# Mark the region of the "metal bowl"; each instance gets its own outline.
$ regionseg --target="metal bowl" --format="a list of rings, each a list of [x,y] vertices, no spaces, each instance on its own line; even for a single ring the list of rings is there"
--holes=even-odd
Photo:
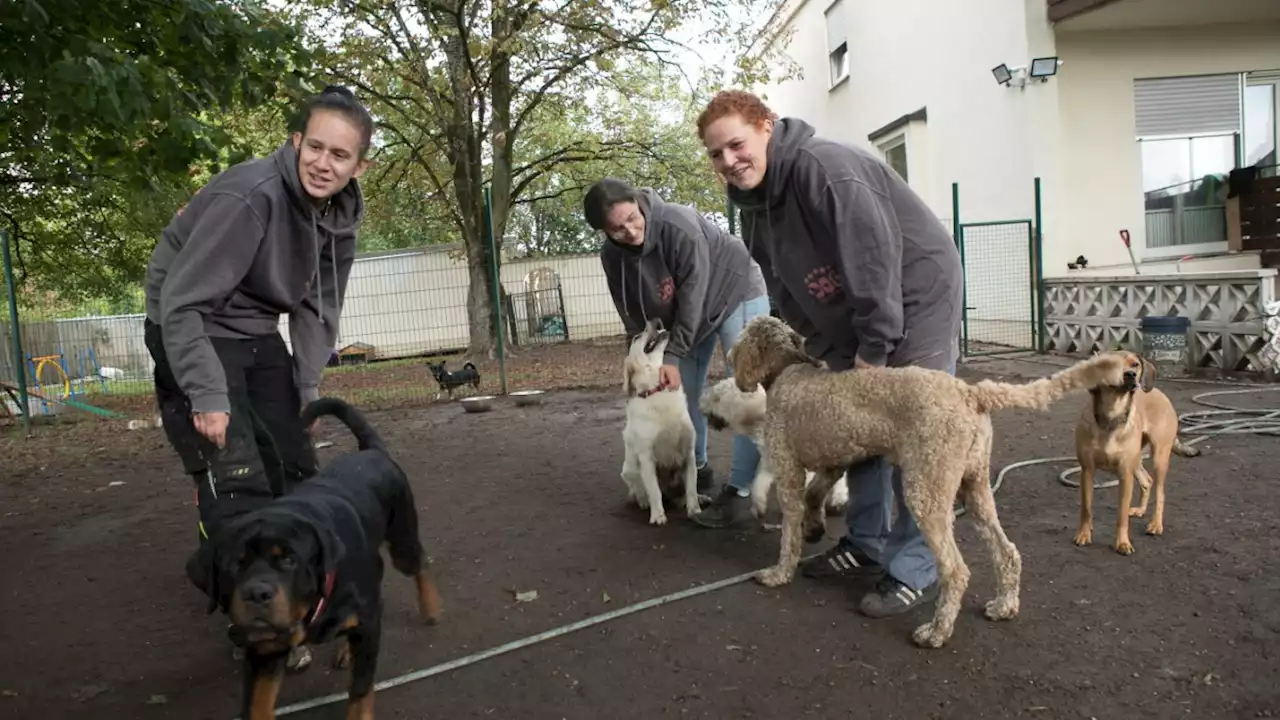
[[[459,401],[466,412],[473,413],[486,412],[492,409],[492,403],[496,396],[488,395],[482,396],[474,396],[460,399]]]
[[[520,407],[540,405],[544,397],[544,390],[527,390],[525,391],[519,391],[508,393],[514,400],[516,406]]]

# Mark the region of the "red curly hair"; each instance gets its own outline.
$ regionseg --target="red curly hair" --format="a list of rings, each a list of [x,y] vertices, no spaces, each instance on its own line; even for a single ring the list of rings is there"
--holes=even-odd
[[[709,125],[727,116],[738,115],[746,122],[758,127],[770,121],[776,120],[778,116],[757,95],[741,90],[725,90],[717,93],[698,117],[696,122],[699,139],[703,139]]]

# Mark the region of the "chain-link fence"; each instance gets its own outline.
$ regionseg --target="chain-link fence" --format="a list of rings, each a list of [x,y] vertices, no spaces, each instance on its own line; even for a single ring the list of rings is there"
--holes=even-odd
[[[398,406],[481,393],[492,394],[499,390],[499,357],[469,357],[473,331],[467,304],[470,276],[463,248],[454,244],[361,255],[352,267],[339,334],[321,389],[323,394],[337,396],[368,406]],[[624,330],[610,296],[597,254],[507,259],[500,266],[504,359],[508,391],[570,386],[612,385],[619,375]],[[148,414],[154,406],[153,363],[144,341],[144,314],[68,318],[21,322],[22,361],[33,396],[32,415],[59,412],[62,400],[134,414]],[[469,361],[480,371],[479,388],[467,384],[451,389],[449,378]],[[12,386],[19,385],[8,358],[0,367],[0,378]],[[281,335],[289,342],[288,317],[280,325]],[[486,324],[477,334],[490,332]]]
[[[1034,279],[1032,271],[1033,241],[1033,223],[1028,220],[1005,221],[961,224],[959,245],[964,267],[966,293],[962,332],[962,349],[966,356],[1034,349],[1036,336]]]

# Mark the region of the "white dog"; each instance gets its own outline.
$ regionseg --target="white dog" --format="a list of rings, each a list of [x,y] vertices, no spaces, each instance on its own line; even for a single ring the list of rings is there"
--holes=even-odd
[[[762,444],[762,424],[766,409],[766,392],[758,385],[753,393],[745,393],[738,389],[733,378],[727,378],[705,389],[698,402],[710,428],[717,430],[729,429],[734,432],[751,438],[761,452],[761,457],[753,483],[751,496],[752,512],[757,519],[763,519],[767,507],[769,491],[775,481],[772,469]],[[836,515],[844,513],[848,503],[847,480],[843,475],[833,487],[825,503],[828,514]],[[806,470],[806,487],[814,480],[814,473]]]
[[[624,366],[624,390],[628,396],[624,434],[625,456],[621,474],[628,488],[628,498],[650,511],[649,523],[655,525],[666,524],[664,498],[676,501],[683,496],[687,514],[691,517],[701,510],[697,488],[694,446],[694,429],[688,411],[686,395],[682,388],[672,390],[661,385],[659,371],[669,334],[659,321],[650,321],[643,332],[632,342]]]

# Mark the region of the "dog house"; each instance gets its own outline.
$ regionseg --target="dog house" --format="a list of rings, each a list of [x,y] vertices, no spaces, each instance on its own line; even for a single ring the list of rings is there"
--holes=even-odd
[[[376,347],[362,342],[356,342],[348,345],[337,351],[337,364],[342,365],[363,365],[376,358]]]

